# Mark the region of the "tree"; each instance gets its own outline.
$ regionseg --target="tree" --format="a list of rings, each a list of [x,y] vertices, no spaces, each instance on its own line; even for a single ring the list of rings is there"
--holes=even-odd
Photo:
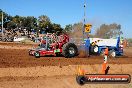
[[[33,16],[29,16],[27,17],[26,17],[24,26],[26,27],[30,27],[28,28],[33,29],[34,27],[34,25],[35,27],[37,23],[37,19]]]
[[[52,32],[57,32],[58,31],[60,32],[64,29],[62,29],[60,24],[57,24],[53,23],[52,25],[53,29]]]
[[[16,28],[16,24],[12,21],[11,21],[7,24],[7,28],[10,29],[15,29]]]
[[[37,22],[37,18],[36,18],[33,16],[28,16],[26,17],[22,17],[22,21],[21,25],[28,30],[28,33],[32,32],[31,31],[31,29],[35,29],[36,27]]]
[[[99,27],[101,28],[98,28],[95,34],[97,37],[106,38],[110,38],[119,36],[124,33],[121,31],[121,27],[120,23],[119,25],[115,23],[107,25],[105,24],[103,24]]]
[[[9,15],[0,9],[0,26],[2,26],[2,11],[3,13],[3,27],[6,28],[7,28],[7,24],[12,20],[12,16]]]
[[[39,25],[38,25],[40,29],[40,30],[48,32],[51,32],[52,28],[52,25],[49,17],[45,15],[41,15],[41,17],[40,15],[38,19]]]
[[[33,29],[34,29],[38,32],[44,31],[47,32],[51,33],[59,31],[61,32],[63,29],[60,24],[52,23],[51,22],[49,17],[45,15],[42,15],[38,17],[38,19],[33,16],[27,16],[25,17],[17,15],[12,17],[13,16],[11,16],[4,12],[0,9],[0,26],[2,26],[2,21],[1,23],[2,19],[2,11],[3,13],[3,19],[4,17],[3,22],[4,20],[3,24],[4,22],[4,28],[8,28],[10,31],[10,29],[13,30],[17,28],[21,32],[24,30],[22,29],[27,29],[28,31],[28,33],[30,33],[32,28]]]
[[[23,17],[22,17],[18,15],[15,16],[11,18],[13,19],[11,21],[15,24],[17,28],[21,28]]]
[[[69,34],[72,30],[72,26],[73,28],[72,24],[67,24],[69,25],[66,25],[63,31]]]

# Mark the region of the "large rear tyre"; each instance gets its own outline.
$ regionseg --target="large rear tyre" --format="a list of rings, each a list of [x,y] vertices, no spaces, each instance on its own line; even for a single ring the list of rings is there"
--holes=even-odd
[[[65,43],[67,44],[63,45],[62,51],[62,55],[66,57],[66,58],[70,58],[76,56],[77,56],[78,52],[78,50],[77,46],[73,43]]]
[[[34,55],[36,58],[40,58],[40,54],[39,51],[36,51],[34,54]]]

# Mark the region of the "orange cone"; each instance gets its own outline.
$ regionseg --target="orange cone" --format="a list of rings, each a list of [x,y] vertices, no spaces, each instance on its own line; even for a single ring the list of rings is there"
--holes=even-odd
[[[105,55],[108,55],[108,46],[105,50]]]
[[[80,68],[82,67],[80,66],[78,66],[78,73],[76,74],[81,75],[85,75],[85,70]]]
[[[103,61],[102,67],[101,74],[105,74],[107,63],[108,52],[108,48],[106,48],[104,54],[105,52],[104,59],[104,63]]]
[[[101,74],[105,74],[106,67],[107,63],[103,63],[102,65],[102,69]]]

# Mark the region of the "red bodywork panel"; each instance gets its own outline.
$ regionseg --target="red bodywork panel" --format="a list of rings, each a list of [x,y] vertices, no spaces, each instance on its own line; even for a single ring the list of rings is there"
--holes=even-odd
[[[42,51],[38,51],[40,52],[40,56],[42,56],[51,55],[56,56],[55,51],[56,50],[40,50]],[[62,53],[62,49],[60,49],[60,53]]]
[[[42,56],[51,55],[56,56],[56,53],[55,55],[54,50],[50,50],[46,51],[47,50],[40,50],[42,51],[38,51],[40,52],[40,56]]]
[[[35,51],[36,50],[32,50],[28,53],[30,53],[30,55],[34,55]]]

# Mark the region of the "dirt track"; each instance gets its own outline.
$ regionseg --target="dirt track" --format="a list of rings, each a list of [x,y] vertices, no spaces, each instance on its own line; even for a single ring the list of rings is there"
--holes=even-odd
[[[78,85],[76,81],[76,75],[75,77],[76,69],[76,65],[71,65],[69,66],[63,66],[60,68],[59,66],[55,66],[33,67],[15,68],[0,68],[0,88],[132,88],[132,82],[128,84],[93,84],[87,84],[83,86]],[[109,74],[128,74],[132,75],[132,64],[125,64],[120,65],[118,64],[112,65],[114,64],[109,64],[109,65],[111,68]],[[86,70],[88,74],[92,73],[93,74],[98,73],[100,69],[98,64],[94,65],[82,65],[81,67]],[[128,69],[125,69],[126,68]]]
[[[103,61],[103,57],[95,56],[91,56],[88,58],[77,58],[79,57],[72,58],[56,57],[44,57],[38,58],[36,59],[35,57],[31,56],[28,55],[28,49],[32,47],[32,45],[15,44],[13,43],[14,44],[10,43],[12,44],[8,43],[3,44],[4,43],[0,44],[1,47],[0,52],[0,68],[11,67],[24,67],[45,66],[50,66],[63,65],[61,66],[70,65],[77,65],[81,64],[85,65],[90,64],[101,64]],[[132,48],[129,48],[125,50],[125,56],[121,57],[115,59],[111,58],[108,60],[109,64],[132,64],[132,52],[131,50]]]
[[[46,57],[36,58],[28,55],[28,49],[29,49],[33,46],[37,46],[35,45],[30,45],[10,43],[0,43],[0,88],[132,88],[132,83],[128,84],[113,84],[115,85],[107,84],[97,84],[99,85],[90,84],[82,86],[80,86],[76,83],[75,78],[75,70],[77,65],[81,65],[81,66],[85,65],[85,67],[88,71],[89,72],[93,73],[96,72],[96,74],[99,70],[99,65],[100,67],[103,61],[103,57],[95,56],[91,56],[88,58],[80,58],[76,57],[74,58],[54,57]],[[108,59],[108,64],[110,65],[111,69],[110,68],[110,73],[127,73],[131,75],[132,75],[132,69],[131,71],[132,65],[132,49],[131,47],[129,48],[125,48],[124,53],[126,54],[122,57],[119,57],[115,59],[111,58]]]
[[[75,80],[75,76],[58,76],[54,77],[50,77],[46,78],[45,77],[29,78],[15,78],[10,81],[0,82],[0,88],[132,88],[132,84],[87,84],[83,86],[78,85]]]

